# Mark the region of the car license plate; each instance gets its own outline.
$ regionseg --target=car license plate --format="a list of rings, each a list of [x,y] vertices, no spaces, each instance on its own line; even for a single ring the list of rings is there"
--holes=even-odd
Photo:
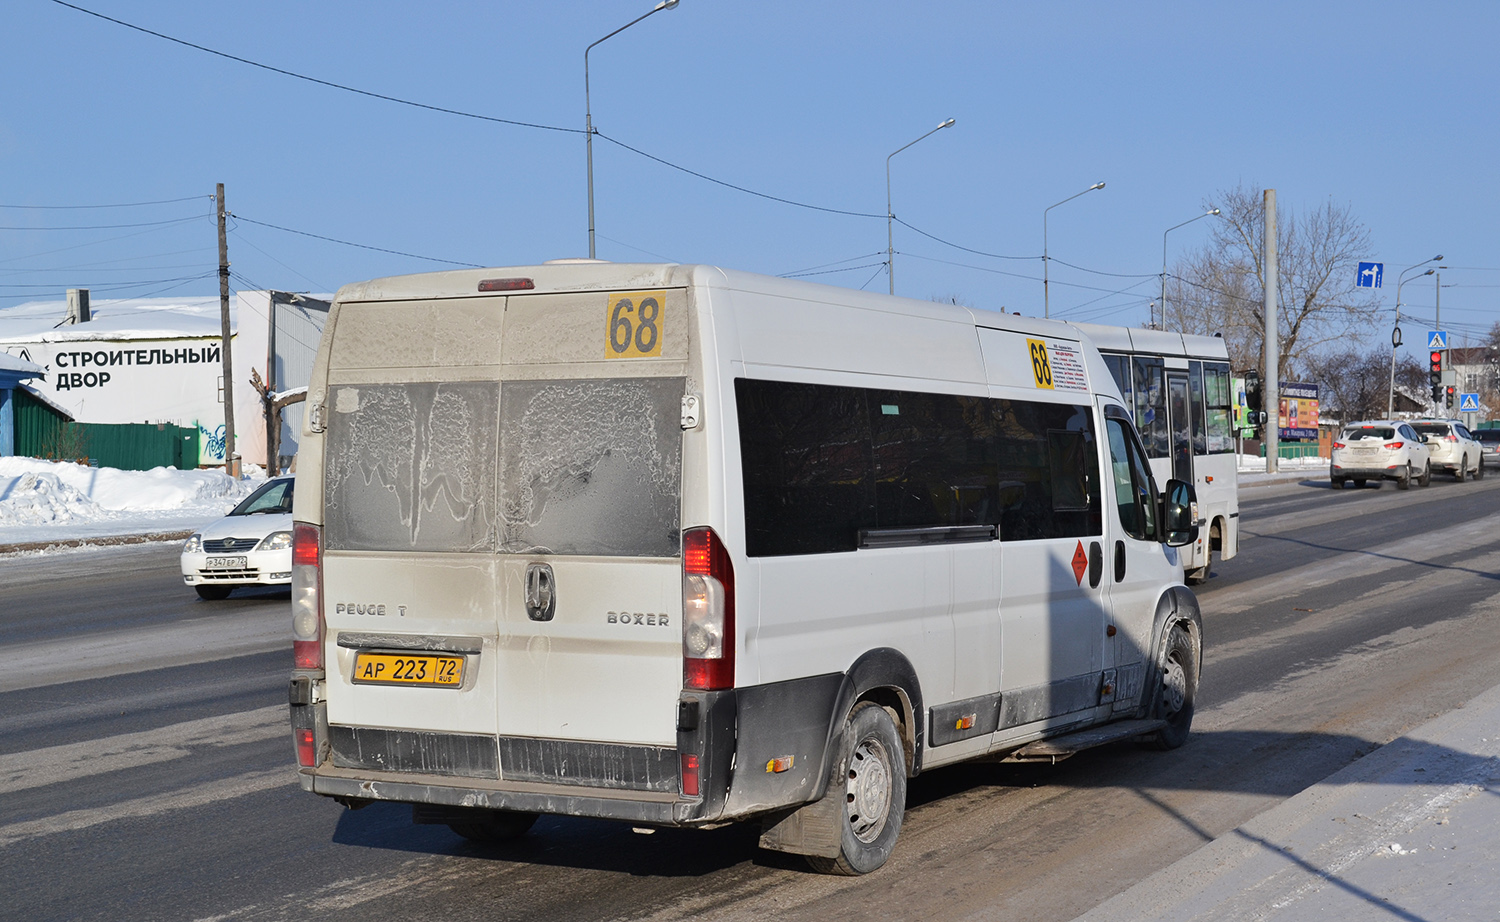
[[[246,557],[241,556],[237,557],[209,557],[205,559],[204,569],[244,569],[246,566]]]
[[[361,684],[385,684],[440,687],[458,687],[462,681],[464,657],[455,655],[416,653],[384,653],[360,652],[356,654],[352,681]]]

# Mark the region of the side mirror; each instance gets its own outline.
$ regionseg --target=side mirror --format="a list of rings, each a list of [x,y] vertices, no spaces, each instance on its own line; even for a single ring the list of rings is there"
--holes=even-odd
[[[1168,481],[1164,493],[1161,520],[1164,524],[1163,539],[1166,544],[1173,547],[1182,547],[1195,542],[1199,537],[1198,508],[1195,490],[1190,483],[1174,479]]]

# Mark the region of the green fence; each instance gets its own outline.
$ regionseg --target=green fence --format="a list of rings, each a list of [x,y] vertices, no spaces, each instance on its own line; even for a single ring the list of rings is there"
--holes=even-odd
[[[71,422],[50,406],[19,388],[15,392],[15,451],[18,456],[73,461],[126,470],[147,470],[157,467],[173,467],[184,470],[196,469],[199,458],[199,432],[198,428],[152,423],[100,424]]]
[[[1297,459],[1319,456],[1319,445],[1315,442],[1307,443],[1278,443],[1278,459]],[[1259,456],[1264,458],[1266,454],[1266,446],[1262,444],[1259,451]]]

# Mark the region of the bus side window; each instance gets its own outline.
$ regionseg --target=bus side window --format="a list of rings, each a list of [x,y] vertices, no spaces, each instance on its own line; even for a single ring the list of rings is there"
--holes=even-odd
[[[1203,362],[1193,361],[1189,363],[1189,389],[1191,420],[1192,448],[1195,457],[1208,454],[1208,444],[1206,418],[1204,372]]]
[[[1164,376],[1164,360],[1158,357],[1135,356],[1132,360],[1134,385],[1134,413],[1136,426],[1145,444],[1147,456],[1153,458],[1163,458],[1169,455],[1169,437],[1166,408],[1167,397]]]
[[[1124,420],[1110,416],[1106,421],[1110,451],[1112,475],[1115,486],[1119,521],[1126,533],[1139,540],[1154,540],[1156,535],[1156,515],[1155,490],[1147,464],[1137,448],[1138,443]]]
[[[1231,420],[1232,412],[1230,366],[1224,363],[1204,363],[1204,378],[1208,421],[1208,451],[1212,454],[1233,452],[1234,448]]]

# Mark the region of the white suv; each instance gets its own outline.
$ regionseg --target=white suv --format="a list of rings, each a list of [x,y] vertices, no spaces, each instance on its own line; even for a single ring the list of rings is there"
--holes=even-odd
[[[1444,470],[1453,475],[1458,482],[1462,482],[1472,476],[1476,480],[1484,475],[1483,447],[1464,425],[1455,420],[1435,419],[1411,420],[1410,427],[1427,442],[1430,452],[1430,462],[1433,468]]]
[[[1331,482],[1335,488],[1341,488],[1346,480],[1352,480],[1356,487],[1363,487],[1368,480],[1394,479],[1401,490],[1408,490],[1413,480],[1423,486],[1429,485],[1431,473],[1430,451],[1427,443],[1405,422],[1387,420],[1355,423],[1346,427],[1340,437],[1334,441],[1330,469]]]

